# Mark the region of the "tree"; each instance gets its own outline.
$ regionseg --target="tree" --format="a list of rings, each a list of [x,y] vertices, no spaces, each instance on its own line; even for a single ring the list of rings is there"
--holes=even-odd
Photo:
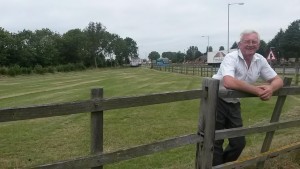
[[[236,43],[235,41],[230,49],[237,49],[238,47],[237,41]]]
[[[105,36],[107,40],[107,45],[104,49],[103,53],[105,58],[106,58],[106,63],[109,63],[105,65],[110,65],[112,67],[116,63],[114,59],[113,58],[115,47],[116,42],[115,44],[115,42],[120,38],[119,36],[115,34],[111,34],[107,32],[106,31],[106,36]],[[107,58],[109,58],[109,62],[108,60]]]
[[[266,56],[268,49],[266,42],[262,40],[260,40],[260,46],[256,53],[258,53],[262,55],[262,56]]]
[[[7,66],[10,62],[9,63],[10,52],[11,47],[12,49],[13,38],[9,32],[0,27],[0,66]]]
[[[91,67],[106,66],[108,62],[104,59],[110,58],[109,62],[112,64],[113,62],[112,58],[115,57],[114,63],[121,65],[125,63],[129,63],[129,58],[138,56],[137,49],[138,51],[137,44],[131,37],[122,38],[118,35],[107,32],[105,27],[100,23],[90,22],[88,26],[82,31],[79,29],[74,29],[70,30],[61,36],[61,35],[46,28],[40,30],[36,30],[33,32],[29,30],[24,30],[17,33],[11,33],[0,27],[0,66],[12,66],[17,65],[23,67],[34,67],[38,65],[45,67],[71,63],[75,64],[82,63],[87,67]]]
[[[171,60],[175,58],[174,53],[175,52],[163,52],[161,56],[163,58],[169,58],[167,59]]]
[[[160,58],[160,54],[158,52],[154,51],[153,51],[148,55],[148,59],[152,61],[153,60],[158,60],[156,59]]]
[[[186,57],[186,61],[193,61],[197,58],[201,56],[201,52],[197,49],[199,48],[195,46],[190,46],[188,50],[187,51]]]
[[[35,35],[32,31],[28,30],[25,30],[18,32],[15,36],[16,49],[15,51],[18,59],[19,60],[15,63],[22,67],[32,67],[37,64],[37,60],[36,47],[35,49],[33,45],[34,41],[34,37]]]
[[[101,23],[97,23],[91,22],[87,25],[89,26],[83,31],[86,33],[87,39],[87,45],[89,53],[90,60],[90,64],[91,66],[94,61],[94,65],[96,69],[98,66],[98,61],[100,61],[102,65],[101,65],[102,67],[105,62],[102,61],[104,61],[103,48],[104,42],[105,44],[104,37],[104,33],[106,29]]]
[[[126,63],[129,63],[129,58],[138,57],[137,50],[138,48],[136,43],[132,38],[127,37],[124,39],[126,46],[125,56],[124,54],[125,58],[124,58]]]
[[[35,51],[36,56],[35,57],[37,63],[36,64],[43,66],[57,65],[59,64],[61,60],[60,60],[58,47],[60,44],[60,38],[61,38],[59,34],[55,33],[48,29],[44,28],[45,29],[37,30],[35,31],[32,40],[32,45]]]
[[[280,30],[275,36],[267,45],[267,49],[271,49],[269,48],[274,47],[279,53],[279,57],[283,57],[285,56],[281,54],[284,53],[284,50],[280,44],[280,41],[282,41],[284,33],[284,32],[281,28]]]
[[[219,49],[219,51],[225,50],[224,46],[220,46]]]
[[[87,40],[87,39],[84,33],[79,29],[72,29],[65,33],[62,37],[62,47],[60,50],[62,60],[62,64],[73,63],[85,63],[86,58],[88,57],[86,48],[85,44]]]
[[[176,56],[175,63],[182,63],[183,62],[185,57],[186,57],[186,54],[185,53],[181,53],[180,51],[176,53]]]
[[[300,55],[300,20],[296,20],[289,25],[287,29],[284,33],[282,39],[279,40],[280,46],[280,48],[285,57],[292,58],[296,58],[298,62]]]
[[[119,37],[120,38],[117,38],[114,42],[114,48],[113,50],[116,56],[116,61],[119,65],[123,65],[124,64],[124,60],[126,53],[125,55],[126,49],[126,43],[123,39]]]

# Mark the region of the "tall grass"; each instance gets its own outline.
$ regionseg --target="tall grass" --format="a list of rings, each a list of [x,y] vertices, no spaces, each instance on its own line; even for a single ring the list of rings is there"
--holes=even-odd
[[[75,72],[25,76],[9,77],[0,77],[0,108],[59,102],[63,102],[90,99],[90,89],[104,87],[104,97],[130,96],[171,91],[200,89],[202,79],[197,76],[190,76],[139,68],[127,68],[125,69],[107,69],[89,70],[82,72]],[[72,158],[89,154],[90,136],[90,117],[88,112],[85,113],[58,117],[0,123],[0,168],[20,168]],[[108,111],[104,115],[104,151],[108,152],[133,146],[196,132],[199,112],[199,100],[192,100],[172,103]],[[195,152],[195,144],[159,153],[106,166],[111,169],[122,168],[134,169],[147,168],[194,168]],[[259,124],[269,120],[276,98],[264,103],[256,98],[242,99],[244,122],[246,126]],[[247,137],[248,145],[256,148],[247,147],[242,157],[256,154],[258,149],[256,144],[264,139],[262,134]],[[294,108],[299,102],[295,97],[288,97],[287,103],[284,109],[283,117],[297,116],[299,115]],[[280,137],[292,134],[298,134],[295,130],[279,132]],[[299,136],[294,138],[288,138],[289,142],[299,140]],[[279,139],[278,144],[283,141]],[[294,111],[294,114],[288,113]]]

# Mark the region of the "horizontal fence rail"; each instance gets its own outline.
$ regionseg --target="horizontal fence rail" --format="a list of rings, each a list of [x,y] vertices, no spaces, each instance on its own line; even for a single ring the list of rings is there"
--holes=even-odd
[[[50,104],[42,105],[35,105],[28,107],[24,107],[8,108],[0,109],[0,122],[14,121],[21,120],[40,118],[67,115],[88,112],[109,110],[142,106],[158,104],[174,102],[187,100],[200,99],[204,91],[200,90],[194,90],[162,93],[139,96],[97,99],[93,99],[75,102],[59,103]],[[230,90],[225,90],[223,91],[219,91],[219,96],[223,98],[227,98],[236,97],[240,98],[247,97],[258,97],[247,93]],[[296,87],[285,87],[275,92],[274,92],[273,96],[288,95],[300,95],[300,88]]]
[[[150,144],[144,145],[139,146],[123,150],[121,150],[104,154],[93,155],[70,160],[63,161],[51,164],[49,164],[33,167],[36,169],[67,169],[89,167],[93,167],[117,162],[130,159],[155,153],[191,144],[195,144],[203,141],[203,138],[196,134],[189,134],[191,135],[182,136]],[[300,127],[300,119],[296,119],[298,120],[278,122],[270,124],[266,124],[262,126],[243,128],[244,127],[232,129],[218,130],[216,132],[216,140],[221,139],[236,137],[245,135],[265,132],[293,127]]]
[[[37,169],[39,168],[52,169],[69,169],[74,168],[93,167],[117,162],[137,157],[151,154],[186,145],[199,143],[204,139],[196,134],[189,134],[191,135],[182,136],[150,144],[144,145],[139,146],[127,149],[114,152],[83,157],[71,160],[56,162],[58,163],[49,164],[33,167]],[[265,132],[293,127],[300,127],[300,119],[292,121],[287,121],[268,124],[261,126],[245,128],[240,128],[221,130],[216,130],[216,136],[215,140],[236,137],[245,135]]]
[[[263,153],[256,157],[250,159],[246,159],[243,161],[239,161],[231,162],[221,165],[213,167],[213,169],[224,169],[243,168],[249,166],[250,166],[256,163],[265,161],[272,158],[277,157],[285,153],[287,153],[300,150],[300,142],[287,146],[285,146],[275,151],[270,152],[266,153]]]
[[[134,158],[159,152],[183,146],[185,145],[194,144],[203,140],[203,138],[196,134],[191,134],[186,136],[182,136],[154,143],[135,147],[124,150],[121,150],[114,152],[103,154],[92,155],[71,160],[63,161],[51,164],[49,164],[33,167],[35,169],[71,169],[76,168],[93,167],[117,162]]]

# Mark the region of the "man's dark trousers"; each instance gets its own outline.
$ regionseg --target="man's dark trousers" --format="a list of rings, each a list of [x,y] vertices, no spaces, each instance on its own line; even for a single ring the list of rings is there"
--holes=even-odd
[[[229,103],[220,98],[218,100],[217,109],[216,124],[215,129],[217,130],[234,128],[243,126],[242,122],[241,113],[240,103]],[[213,166],[219,165],[228,162],[237,160],[245,146],[246,142],[244,136],[240,137],[230,138],[228,140],[229,142],[227,147],[223,151],[223,146],[224,140],[216,140],[214,144],[214,149]]]

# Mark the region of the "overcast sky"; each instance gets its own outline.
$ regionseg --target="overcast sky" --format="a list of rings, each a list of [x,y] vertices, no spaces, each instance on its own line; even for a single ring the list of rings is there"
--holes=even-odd
[[[169,51],[176,52],[180,51],[184,52],[191,46],[197,46],[201,52],[205,52],[208,42],[208,38],[203,36],[209,36],[209,44],[217,51],[221,45],[227,48],[228,3],[234,3],[243,2],[245,5],[230,5],[230,47],[234,41],[238,41],[240,32],[246,29],[256,29],[261,35],[261,39],[268,42],[279,32],[280,28],[284,30],[294,21],[300,18],[300,0],[209,0],[0,0],[0,27],[10,32],[17,32],[25,29],[34,31],[38,29],[47,28],[62,35],[69,30],[77,28],[82,29],[87,27],[89,22],[100,22],[106,27],[108,32],[117,34],[124,38],[129,37],[136,41],[139,48],[139,53],[141,58],[146,58],[151,51],[156,51],[160,53]]]

